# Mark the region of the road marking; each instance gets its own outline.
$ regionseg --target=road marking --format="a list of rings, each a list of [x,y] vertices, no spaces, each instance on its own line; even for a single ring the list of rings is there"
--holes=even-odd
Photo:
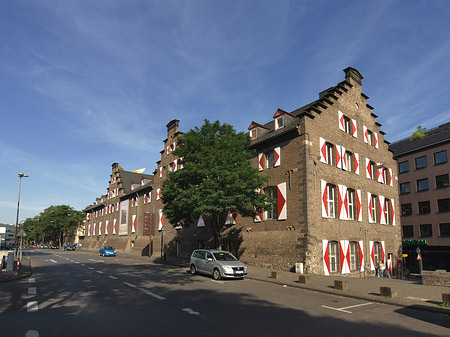
[[[104,274],[104,272],[102,271],[95,271],[100,274]]]
[[[37,312],[38,310],[38,302],[36,301],[32,301],[27,303],[27,312]]]
[[[424,302],[432,301],[429,299],[422,298],[416,297],[405,297],[408,299],[414,300],[418,300]]]
[[[130,287],[135,288],[138,286],[131,284],[127,282],[124,282],[122,283]]]
[[[57,263],[57,261],[53,259],[48,259],[50,260],[46,260],[44,261],[54,262],[52,263]]]
[[[74,263],[79,264],[81,263],[77,261]]]
[[[39,337],[39,332],[35,330],[28,330],[25,335],[25,337]]]
[[[90,267],[88,267],[88,269],[93,270],[96,268]]]
[[[150,265],[154,263],[152,263],[134,263],[134,265]]]
[[[349,309],[364,306],[369,305],[374,303],[372,302],[366,302],[368,303],[363,303],[361,304],[344,307],[340,308],[336,308],[323,305],[321,307],[333,310],[342,312],[351,314],[352,312],[345,309]]]
[[[189,314],[191,315],[195,315],[199,316],[201,314],[198,312],[194,311],[190,308],[185,308],[181,310],[184,311]]]
[[[223,281],[211,280],[211,282],[222,284],[224,284],[224,282]]]
[[[95,262],[100,262],[104,263],[104,260],[100,260],[90,259],[88,260]]]
[[[145,292],[146,294],[160,300],[164,300],[167,299],[163,297],[158,295],[151,292]]]
[[[86,267],[86,265],[85,264],[81,264],[81,266]]]
[[[34,283],[32,284],[36,283],[36,279],[34,278],[30,278],[29,280],[28,278],[28,283]]]
[[[37,293],[37,288],[35,287],[29,287],[28,290],[28,294],[31,295],[36,295]]]
[[[108,277],[114,280],[117,280],[118,278],[114,276],[110,275]]]

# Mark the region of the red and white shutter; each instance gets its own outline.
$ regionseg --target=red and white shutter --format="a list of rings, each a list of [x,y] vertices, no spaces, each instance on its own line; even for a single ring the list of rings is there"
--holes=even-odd
[[[102,222],[99,222],[99,233],[97,234],[102,235]]]
[[[152,194],[153,193],[149,192],[148,197],[148,202],[151,203],[152,199]]]
[[[276,147],[274,150],[274,167],[277,167],[281,165],[281,147]]]
[[[352,136],[356,138],[357,138],[357,123],[355,119],[352,119]]]
[[[321,180],[321,187],[322,213],[322,217],[327,218],[328,216],[327,191],[327,182],[323,180]]]
[[[339,109],[338,111],[339,124],[339,128],[341,131],[345,131],[344,120],[344,115]]]
[[[370,267],[372,271],[375,270],[375,262],[374,247],[374,243],[373,241],[369,241],[370,258]]]
[[[384,264],[385,262],[385,258],[386,256],[385,251],[386,253],[385,246],[385,242],[383,241],[381,241],[381,260],[383,263]]]
[[[162,208],[161,210],[160,208],[158,212],[159,214],[158,231],[160,231],[164,229],[165,218],[163,212]]]
[[[225,223],[225,225],[232,225],[236,224],[236,217],[237,213],[229,211],[228,211]]]
[[[119,211],[119,201],[116,205],[116,212]]]
[[[392,259],[389,258],[387,261],[389,274],[392,275]]]
[[[343,185],[338,185],[338,205],[339,219],[342,220],[347,220],[348,218],[348,206],[347,187]]]
[[[373,223],[374,221],[372,214],[372,200],[371,193],[369,192],[367,192],[368,202],[368,211],[369,223]]]
[[[113,222],[113,235],[116,235],[117,223],[117,219],[114,219]]]
[[[184,166],[183,161],[183,157],[180,157],[180,162],[179,169],[183,169]]]
[[[257,212],[257,214],[254,219],[254,222],[261,222],[262,218],[262,212],[260,211],[256,208],[255,209]],[[256,193],[261,194],[264,192],[260,189],[256,189]]]
[[[91,224],[88,224],[88,237],[90,237],[90,236],[91,232],[90,234],[91,230]]]
[[[388,176],[389,174],[388,179],[389,179],[388,183],[390,187],[391,186],[392,188],[393,184],[393,172],[391,168],[388,168]]]
[[[197,223],[197,227],[204,227],[206,226],[205,222],[206,224],[206,217],[202,216],[200,216]]]
[[[131,233],[135,233],[136,231],[136,215],[132,215],[132,220]]]
[[[389,200],[391,201],[391,215],[390,213],[391,217],[391,224],[394,226],[396,226],[395,219],[395,212],[394,201],[393,199]]]
[[[159,178],[162,178],[163,176],[163,169],[162,165],[159,169]]]
[[[335,147],[336,151],[336,167],[338,168],[342,168],[342,147],[340,145],[336,145]]]
[[[366,176],[368,179],[372,179],[371,172],[371,166],[370,159],[366,157]]]
[[[357,200],[356,199],[357,205],[356,203],[357,211],[357,220],[358,222],[362,222],[362,206],[361,208],[362,203],[361,194],[361,190],[357,190],[356,192],[356,196]]]
[[[147,201],[147,194],[144,194],[143,204],[145,205]]]
[[[109,225],[109,220],[106,220],[105,227],[105,235],[109,235],[109,227],[108,229]]]
[[[156,200],[159,200],[160,198],[160,190],[162,189],[158,188],[157,187],[156,194]]]
[[[323,259],[324,271],[324,275],[325,275],[329,276],[330,272],[329,274],[330,267],[329,264],[329,253],[328,240],[322,240],[323,242]]]
[[[354,157],[353,155],[354,161],[354,170],[355,174],[359,175],[360,173],[359,156],[359,154],[358,153],[354,153]]]
[[[366,126],[363,126],[364,142],[364,143],[368,144],[369,142],[369,135],[368,130]]]
[[[286,182],[277,185],[277,204],[278,220],[286,220],[287,218],[287,203],[286,186]]]
[[[263,153],[259,153],[258,156],[258,167],[259,171],[263,171],[264,170],[265,162],[265,157]]]
[[[385,183],[384,179],[383,168],[381,163],[378,163],[377,166],[378,166],[377,169],[377,181],[380,183]]]
[[[95,236],[96,230],[96,223],[94,222],[93,226],[93,230],[92,235]]]
[[[350,256],[349,249],[349,241],[345,240],[341,240],[340,243],[340,254],[341,270],[341,274],[346,274],[350,273],[350,265],[349,260]]]
[[[173,163],[174,171],[177,171],[178,169],[178,161],[176,160],[175,159]]]
[[[348,170],[348,166],[349,164],[352,165],[349,163],[347,163],[347,161],[346,150],[344,146],[341,146],[342,165],[342,169],[346,171]]]
[[[379,146],[378,135],[376,132],[373,132],[374,144],[375,148],[377,148],[378,150]]]
[[[324,139],[320,137],[320,161],[323,163],[327,163],[327,152],[326,143],[325,139]]]
[[[385,197],[380,195],[378,198],[379,209],[380,219],[380,224],[386,224],[386,220],[385,205]]]
[[[363,240],[359,241],[359,255],[360,271],[364,272],[364,252],[363,241],[361,241]]]

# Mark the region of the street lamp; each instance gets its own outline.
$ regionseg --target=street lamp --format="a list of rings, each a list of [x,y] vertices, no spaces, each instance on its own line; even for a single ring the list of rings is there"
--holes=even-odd
[[[17,258],[18,254],[17,235],[19,223],[19,215],[20,201],[21,183],[21,179],[24,177],[29,177],[29,175],[22,173],[18,173],[19,181],[19,188],[18,199],[17,212],[16,223],[15,240],[15,255]]]

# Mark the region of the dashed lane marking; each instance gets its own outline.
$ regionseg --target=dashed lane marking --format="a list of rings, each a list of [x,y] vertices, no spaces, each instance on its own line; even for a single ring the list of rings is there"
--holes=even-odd
[[[160,300],[164,300],[167,299],[163,297],[158,295],[151,292],[145,292],[146,294]]]
[[[132,288],[137,288],[137,286],[129,283],[128,282],[124,282],[122,283]]]
[[[105,272],[101,271],[97,270],[99,271],[95,271],[100,274],[105,274],[103,273]]]
[[[85,264],[81,264],[81,266],[86,267],[86,265]]]
[[[31,295],[36,295],[37,293],[37,288],[35,287],[29,287],[28,290],[28,294]]]
[[[96,262],[100,262],[104,263],[104,260],[99,260],[91,259],[89,258],[90,261]]]
[[[96,268],[90,267],[88,267],[88,269],[93,270]]]
[[[35,330],[28,330],[25,335],[25,337],[39,337],[39,332]]]
[[[111,279],[115,280],[119,279],[116,277],[111,275],[107,276]]]
[[[36,283],[36,279],[34,278],[30,278],[29,280],[28,278],[28,283],[32,284]]]
[[[191,315],[195,315],[199,316],[200,314],[200,313],[195,311],[190,308],[185,308],[181,310]]]
[[[27,312],[37,312],[38,310],[38,302],[36,301],[31,301],[27,303]]]

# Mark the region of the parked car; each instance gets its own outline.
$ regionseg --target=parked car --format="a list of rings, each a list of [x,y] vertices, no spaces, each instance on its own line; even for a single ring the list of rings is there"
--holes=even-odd
[[[116,256],[116,252],[114,248],[111,246],[101,246],[100,250],[99,251],[99,256]]]
[[[54,249],[59,249],[59,244],[57,243],[52,243],[49,248]]]
[[[64,246],[64,251],[72,251],[76,250],[76,249],[75,245],[72,245],[68,244]]]
[[[248,270],[245,264],[240,261],[230,253],[226,251],[216,250],[199,249],[192,252],[190,259],[190,270],[191,274],[201,273],[203,274],[210,275],[216,280],[223,278],[244,278],[247,274]]]

